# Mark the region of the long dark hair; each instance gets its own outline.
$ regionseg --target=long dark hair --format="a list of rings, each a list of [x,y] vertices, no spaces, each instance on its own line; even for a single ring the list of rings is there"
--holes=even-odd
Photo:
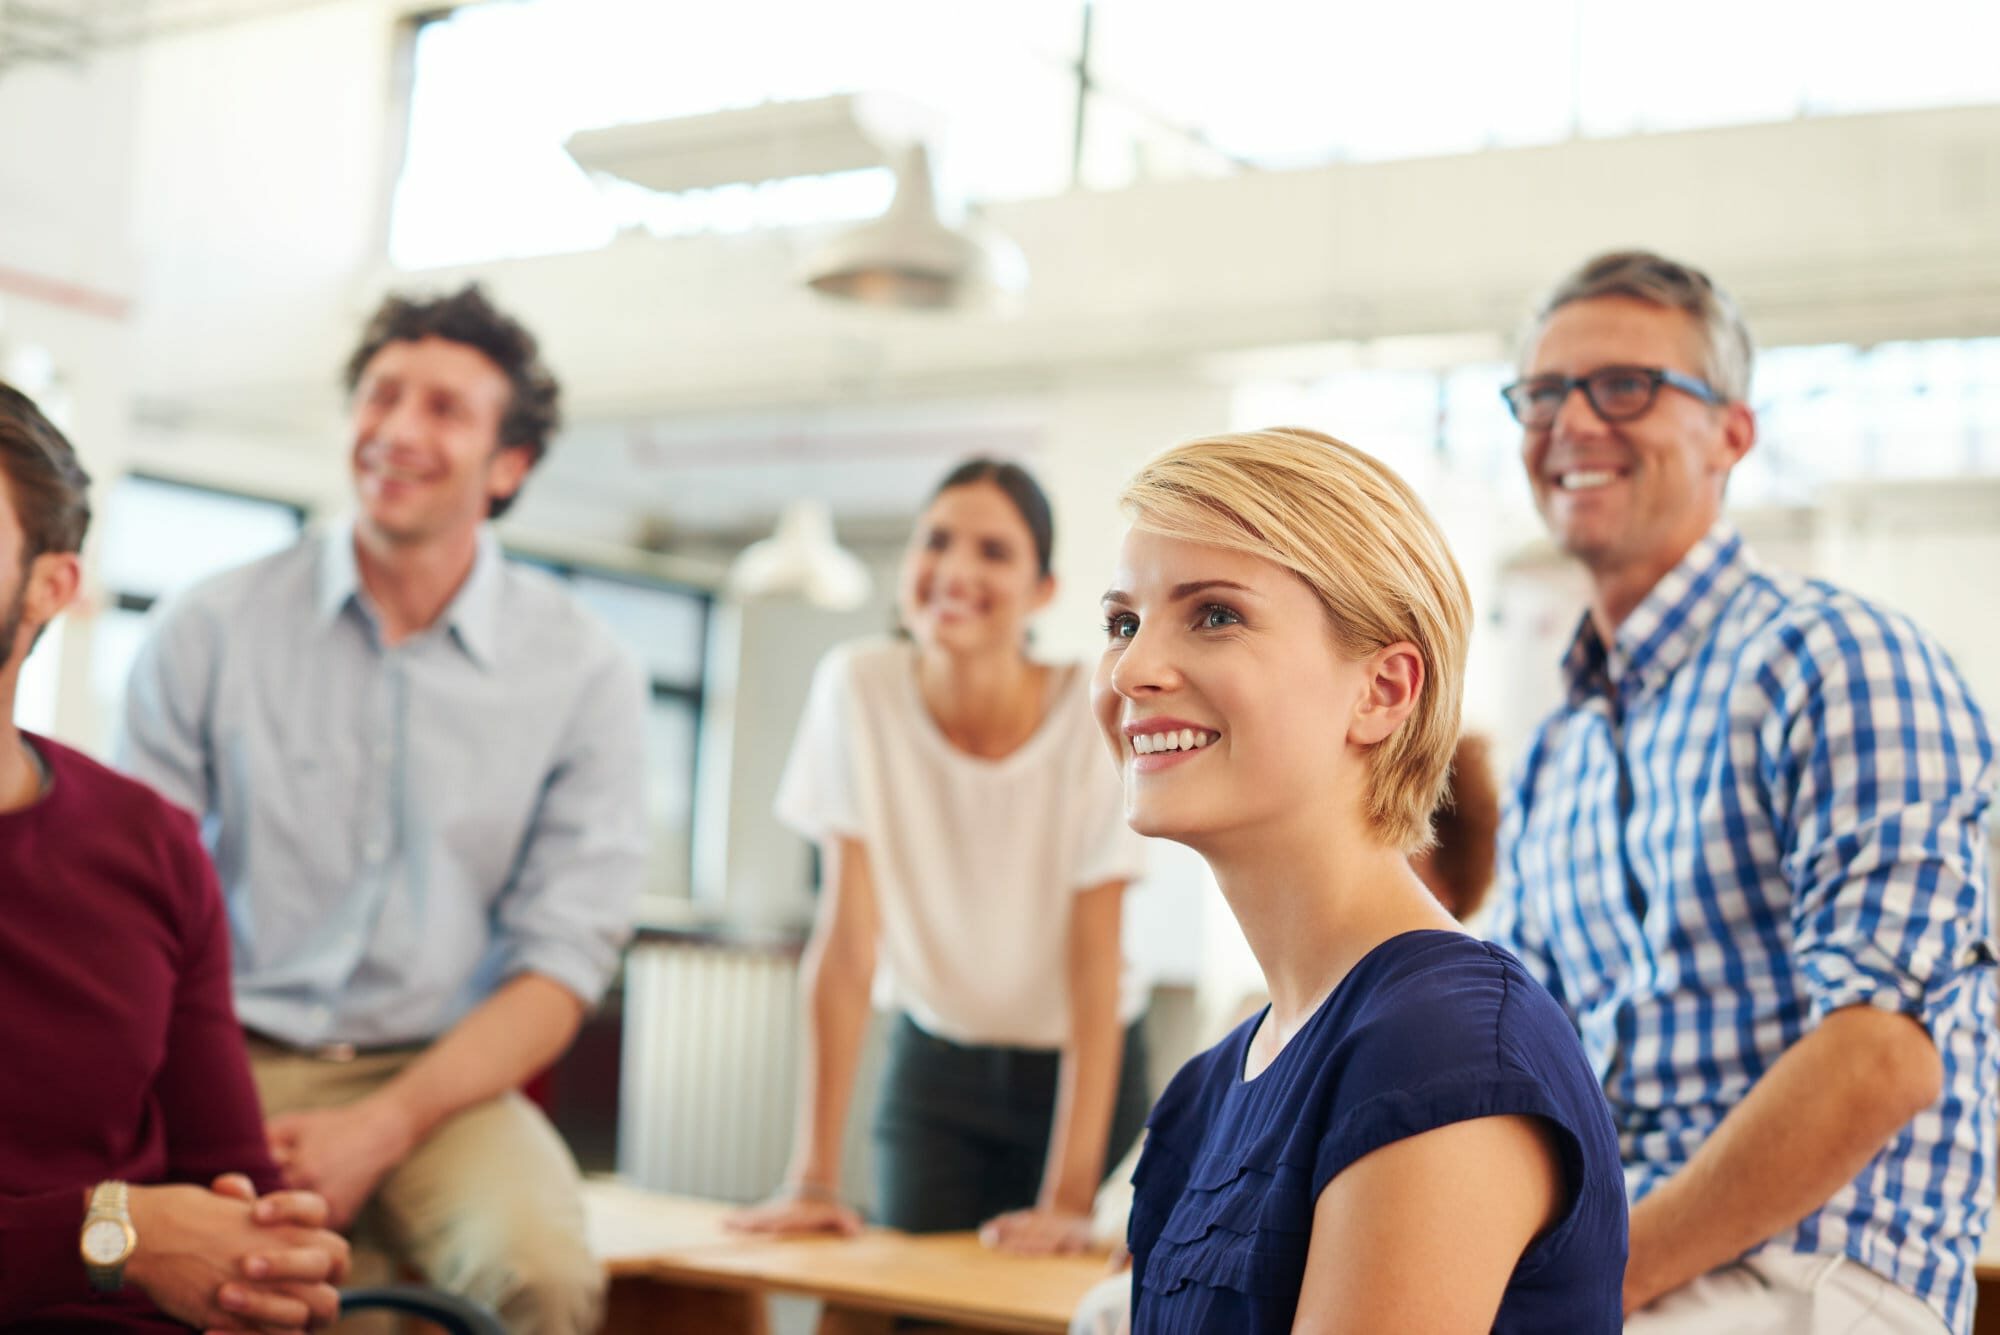
[[[1054,531],[1051,507],[1041,486],[1025,468],[1013,462],[981,456],[969,459],[955,466],[930,494],[933,502],[947,490],[986,482],[996,486],[1007,496],[1028,527],[1033,540],[1040,574],[1045,577],[1052,573]]]

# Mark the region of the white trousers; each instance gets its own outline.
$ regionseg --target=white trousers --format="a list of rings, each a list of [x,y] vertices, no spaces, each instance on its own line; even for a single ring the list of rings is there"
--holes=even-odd
[[[1754,1257],[1703,1276],[1670,1293],[1627,1321],[1625,1335],[1945,1335],[1946,1325],[1935,1311],[1886,1279],[1844,1257],[1773,1254]],[[1072,1317],[1068,1335],[1130,1335],[1130,1270],[1103,1279],[1085,1294]]]
[[[1887,1279],[1845,1257],[1765,1253],[1705,1274],[1627,1318],[1625,1335],[1945,1335],[1946,1325],[1937,1312]]]
[[[1085,1293],[1074,1312],[1069,1327],[1069,1335],[1129,1335],[1130,1329],[1132,1271],[1128,1268],[1100,1281]]]

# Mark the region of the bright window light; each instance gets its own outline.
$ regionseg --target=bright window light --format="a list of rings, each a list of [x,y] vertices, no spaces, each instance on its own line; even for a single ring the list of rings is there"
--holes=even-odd
[[[1758,354],[1751,393],[1758,420],[1758,445],[1732,473],[1729,496],[1732,505],[1807,504],[1828,484],[1867,480],[2000,476],[2000,338],[1893,342],[1863,348],[1845,345],[1784,346]],[[1311,380],[1261,380],[1239,387],[1232,416],[1239,429],[1289,422],[1320,429],[1376,454],[1427,494],[1446,473],[1492,486],[1499,501],[1520,509],[1529,503],[1519,464],[1520,435],[1498,393],[1515,371],[1503,363],[1480,363],[1429,371],[1344,370]]]
[[[879,213],[892,189],[887,169],[667,195],[592,181],[561,147],[578,130],[851,92],[892,93],[934,110],[941,130],[935,162],[946,199],[1018,199],[1157,179],[1453,153],[1597,137],[2000,100],[2000,5],[1990,0],[1905,0],[1890,17],[1802,0],[1685,0],[1670,12],[1584,0],[1422,0],[1402,5],[1306,5],[1294,0],[1241,0],[1230,6],[1163,5],[1157,0],[1093,0],[1083,143],[1075,142],[1082,0],[739,0],[723,5],[662,4],[657,0],[493,0],[422,24],[416,39],[408,144],[393,209],[390,258],[405,269],[596,248],[627,227],[668,235],[841,221]]]

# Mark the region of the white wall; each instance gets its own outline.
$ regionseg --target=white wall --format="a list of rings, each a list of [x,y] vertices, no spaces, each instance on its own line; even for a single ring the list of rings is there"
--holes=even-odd
[[[798,923],[811,914],[812,852],[809,843],[779,823],[771,808],[816,665],[827,650],[848,639],[887,632],[894,624],[896,556],[870,552],[874,589],[865,606],[839,613],[813,608],[794,598],[729,604],[723,615],[724,642],[711,658],[711,694],[705,706],[714,724],[705,723],[703,764],[721,767],[700,777],[712,807],[703,853],[711,862],[698,870],[698,893],[736,917],[757,924]]]
[[[1651,244],[1700,260],[1737,291],[1765,343],[1992,331],[2000,305],[2000,107],[1820,119],[1417,160],[1167,183],[990,207],[990,220],[1022,244],[1035,278],[1018,314],[886,314],[828,305],[798,285],[798,265],[818,237],[780,232],[666,240],[628,233],[603,250],[400,276],[379,265],[384,203],[396,152],[394,14],[392,0],[349,0],[150,47],[142,103],[144,166],[137,205],[149,231],[143,381],[150,396],[180,401],[188,422],[247,415],[309,422],[365,297],[392,281],[439,285],[477,275],[530,317],[567,375],[579,417],[622,419],[648,414],[1041,390],[1080,378],[1181,370],[1215,351],[1344,338],[1513,328],[1529,294],[1584,254],[1610,245]]]
[[[1989,726],[2000,726],[2000,617],[1993,612],[1993,582],[2000,569],[2000,479],[1964,479],[1945,482],[1875,483],[1837,488],[1827,496],[1816,525],[1816,573],[1907,614],[1939,639],[1988,713]]]
[[[1820,120],[1178,183],[996,206],[988,212],[1026,251],[1035,279],[1019,314],[887,314],[831,307],[798,286],[795,270],[811,238],[780,234],[662,240],[628,234],[603,250],[422,274],[439,284],[479,275],[533,316],[572,373],[577,405],[587,416],[1038,389],[1078,378],[1182,368],[1213,352],[1272,344],[1470,330],[1511,331],[1531,293],[1586,254],[1613,245],[1650,244],[1699,259],[1735,289],[1765,343],[1991,331],[2000,305],[2000,108]]]
[[[130,51],[105,53],[79,67],[25,64],[0,69],[0,374],[36,399],[71,439],[86,466],[100,481],[118,473],[128,448],[130,325],[134,264],[130,235],[130,180],[134,155],[136,58]],[[59,622],[39,645],[27,671],[39,681],[24,692],[50,701],[30,723],[87,746],[100,740],[86,685],[91,625],[86,604]]]
[[[359,287],[383,248],[388,194],[401,131],[397,68],[403,6],[392,0],[347,0],[279,10],[270,16],[153,40],[145,45],[137,98],[138,151],[132,203],[138,237],[138,384],[156,428],[148,445],[155,460],[187,405],[200,404],[201,420],[178,434],[197,438],[218,433],[264,440],[313,435],[339,408],[337,374],[366,310]]]

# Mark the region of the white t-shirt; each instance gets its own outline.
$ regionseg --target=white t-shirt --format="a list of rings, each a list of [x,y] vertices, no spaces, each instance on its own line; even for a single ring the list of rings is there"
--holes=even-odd
[[[841,836],[857,838],[868,851],[880,926],[875,1004],[904,1010],[926,1031],[955,1042],[1054,1049],[1068,1042],[1066,948],[1072,894],[1115,880],[1134,880],[1144,868],[1143,843],[1124,821],[1121,781],[1090,711],[1087,674],[1077,666],[1055,667],[1048,710],[1037,732],[1004,759],[979,759],[952,746],[929,715],[918,688],[915,646],[898,639],[872,639],[836,648],[820,664],[775,803],[780,820],[815,842]],[[1145,1003],[1141,982],[1121,963],[1121,1018],[1135,1019]]]

